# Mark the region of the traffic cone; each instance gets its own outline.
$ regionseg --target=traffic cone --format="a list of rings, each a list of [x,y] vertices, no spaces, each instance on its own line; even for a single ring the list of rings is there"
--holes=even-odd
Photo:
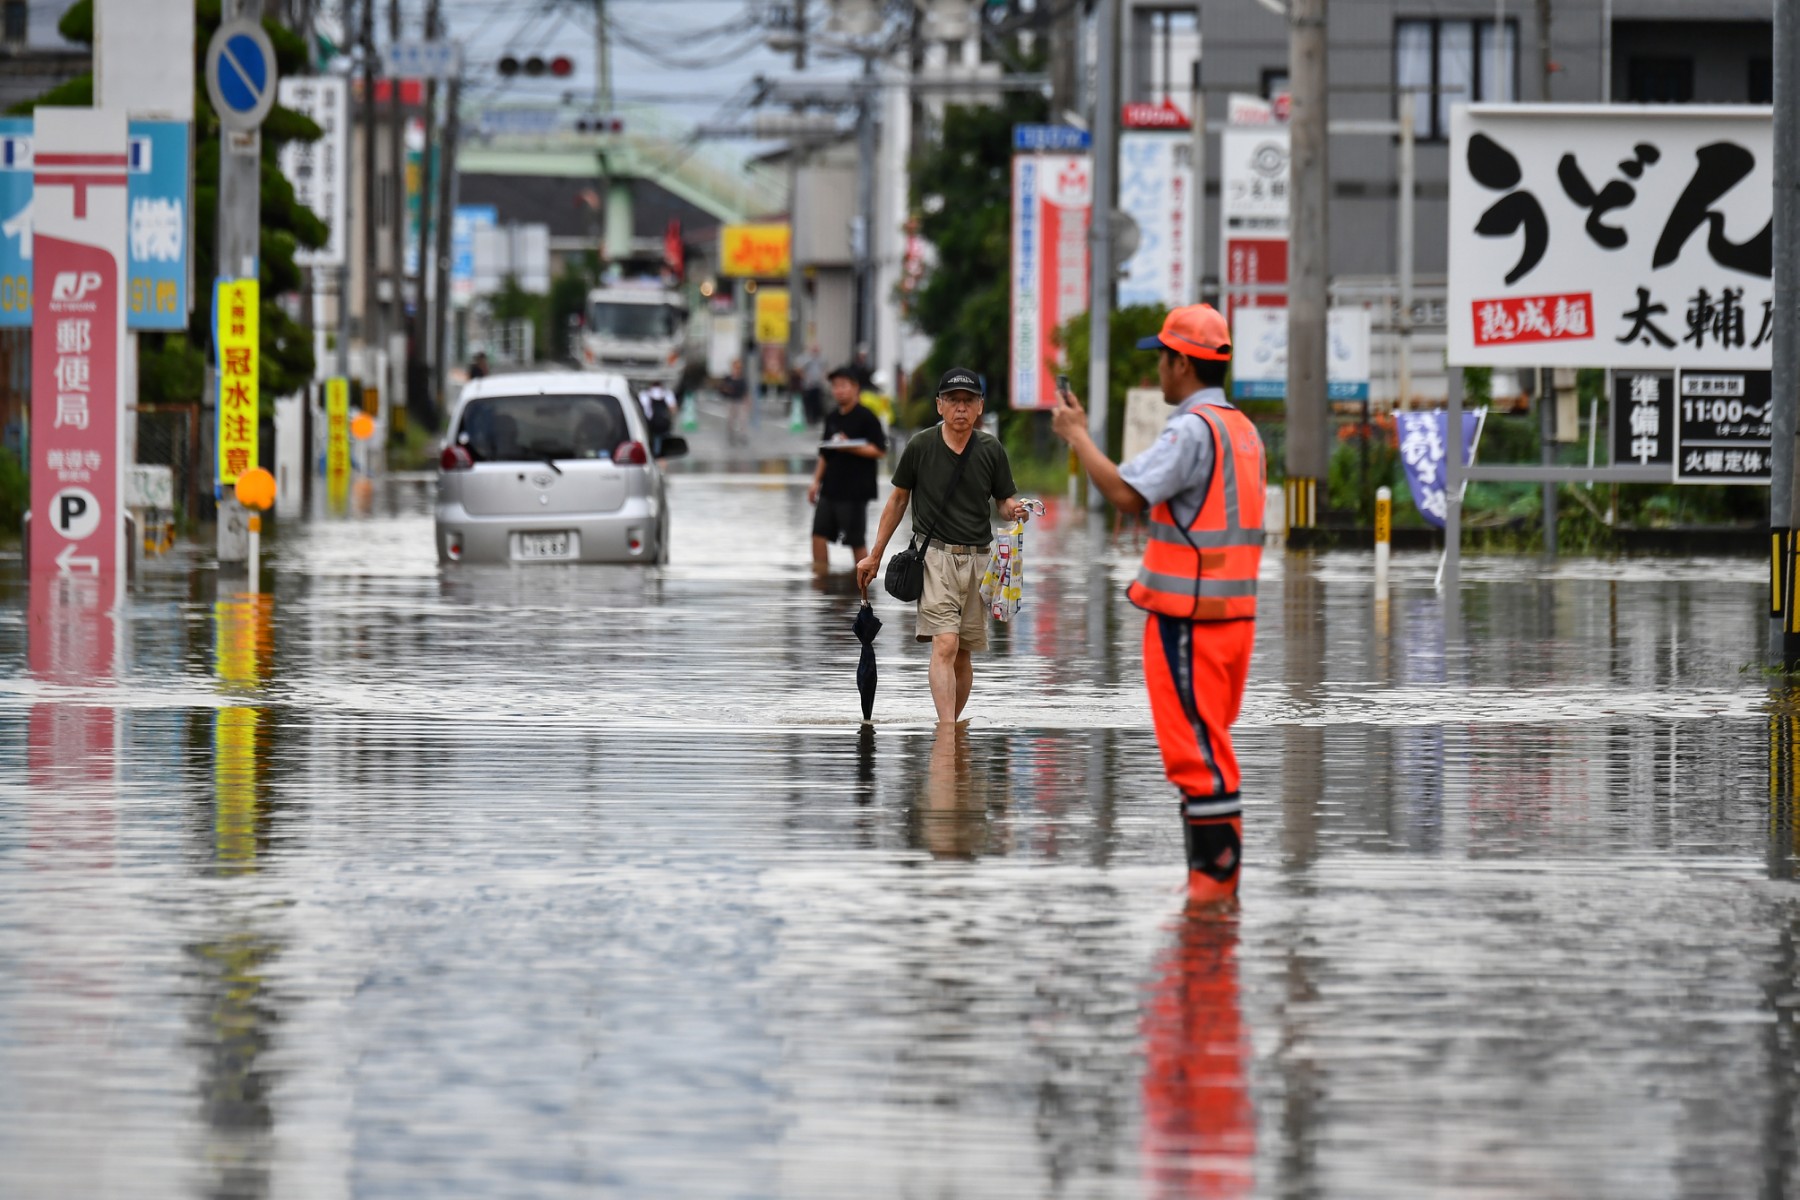
[[[790,409],[788,426],[791,433],[803,433],[807,427],[807,423],[801,399],[798,395],[793,395],[790,400]]]

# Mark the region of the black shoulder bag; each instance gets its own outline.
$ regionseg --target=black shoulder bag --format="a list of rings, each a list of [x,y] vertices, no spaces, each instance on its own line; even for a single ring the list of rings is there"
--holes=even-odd
[[[922,596],[924,584],[924,555],[934,534],[925,533],[921,542],[918,524],[915,519],[915,531],[907,547],[893,555],[889,561],[884,580],[884,587],[891,596],[905,603],[916,602]],[[958,458],[946,492],[936,509],[939,516],[959,483],[976,442],[976,434],[972,430],[969,442]],[[915,518],[920,508],[915,500],[914,508]]]

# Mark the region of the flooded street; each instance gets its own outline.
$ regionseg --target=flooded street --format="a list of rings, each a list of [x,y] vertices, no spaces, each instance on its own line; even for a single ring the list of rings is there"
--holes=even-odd
[[[1237,742],[1244,777],[1246,866],[1239,913],[1185,913],[1181,833],[1142,693],[1142,616],[1123,599],[1138,551],[1059,503],[1026,534],[1027,607],[978,660],[967,732],[938,738],[910,613],[883,595],[875,726],[859,726],[850,581],[810,576],[805,474],[782,467],[678,474],[670,567],[437,568],[427,476],[391,479],[356,519],[287,525],[266,547],[273,597],[216,601],[217,572],[185,553],[150,562],[119,635],[123,678],[89,683],[36,679],[26,670],[26,589],[15,557],[0,580],[0,1188],[5,1197],[968,1196],[1781,1196],[1800,1191],[1800,894],[1795,875],[1800,732],[1759,671],[1768,581],[1758,561],[1466,559],[1460,620],[1447,636],[1430,555],[1397,555],[1393,601],[1375,610],[1366,554],[1265,555],[1256,651]]]

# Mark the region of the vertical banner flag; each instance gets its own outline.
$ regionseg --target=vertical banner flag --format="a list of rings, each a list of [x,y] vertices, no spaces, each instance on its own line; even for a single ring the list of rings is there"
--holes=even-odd
[[[1447,412],[1441,409],[1429,411],[1401,411],[1395,413],[1400,454],[1415,506],[1425,521],[1442,529],[1446,520],[1446,453],[1448,422]],[[1466,466],[1471,460],[1484,412],[1464,412],[1462,416],[1462,462]]]
[[[127,137],[123,113],[111,110],[41,108],[36,115],[34,167],[32,286],[31,502],[34,528],[30,543],[32,580],[83,575],[98,578],[100,610],[109,612],[124,600],[124,444],[121,345],[125,324]]]
[[[1091,157],[1087,154],[1035,152],[1040,143],[1027,136],[1030,131],[1055,130],[1073,136],[1080,132],[1053,126],[1016,126],[1015,150],[1035,151],[1015,154],[1013,161],[1010,356],[1010,403],[1016,409],[1048,409],[1056,404],[1054,364],[1062,360],[1062,349],[1055,340],[1058,326],[1087,310],[1089,287],[1088,233],[1092,198]],[[1087,134],[1078,134],[1085,147]]]
[[[259,371],[259,282],[255,279],[222,279],[216,282],[214,307],[215,339],[218,359],[217,432],[217,480],[222,487],[232,487],[241,473],[258,466]]]
[[[1221,135],[1220,250],[1227,317],[1238,307],[1286,307],[1285,293],[1230,292],[1231,285],[1286,284],[1287,276],[1289,217],[1289,132],[1285,126],[1228,127]]]
[[[294,189],[296,201],[308,208],[329,227],[329,239],[320,250],[298,249],[294,255],[297,266],[342,266],[346,261],[345,238],[347,203],[349,119],[347,81],[340,77],[318,76],[282,77],[277,84],[280,105],[307,116],[322,128],[324,135],[316,144],[292,140],[281,145],[279,167]]]
[[[334,510],[342,509],[348,500],[351,466],[349,426],[349,381],[341,376],[326,380],[326,454],[325,459],[328,506]]]
[[[126,270],[127,325],[132,330],[174,331],[186,328],[189,312],[189,249],[192,213],[189,203],[190,131],[186,122],[131,120],[126,151]],[[34,253],[34,143],[33,118],[0,118],[0,328],[31,326],[30,290]]]
[[[1140,240],[1135,253],[1122,264],[1117,297],[1120,306],[1143,305],[1170,307],[1194,303],[1199,295],[1193,273],[1193,146],[1186,119],[1177,112],[1178,126],[1165,120],[1155,128],[1127,128],[1119,134],[1119,206],[1139,228]],[[1127,105],[1126,120],[1133,119],[1133,110],[1150,106]],[[1152,114],[1170,113],[1174,110],[1154,108]]]

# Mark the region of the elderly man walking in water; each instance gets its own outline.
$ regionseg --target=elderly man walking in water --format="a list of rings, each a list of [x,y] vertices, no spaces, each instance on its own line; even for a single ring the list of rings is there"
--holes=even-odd
[[[987,647],[987,606],[980,595],[980,584],[991,551],[993,503],[1006,521],[1026,520],[1028,511],[1018,500],[1007,454],[998,439],[978,429],[986,395],[980,377],[965,368],[953,368],[941,378],[936,397],[941,423],[910,438],[892,477],[893,490],[882,513],[874,550],[857,565],[858,585],[865,590],[880,571],[886,548],[916,492],[919,502],[913,506],[914,534],[928,538],[924,561],[924,586],[918,607],[916,637],[933,645],[928,679],[939,725],[949,725],[960,719],[972,689],[972,654]]]

